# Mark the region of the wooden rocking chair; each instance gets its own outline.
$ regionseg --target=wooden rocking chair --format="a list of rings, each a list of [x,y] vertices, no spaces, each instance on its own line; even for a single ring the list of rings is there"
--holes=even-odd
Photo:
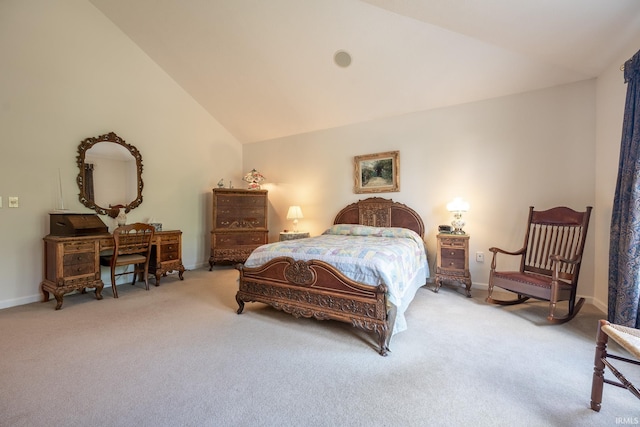
[[[549,301],[549,313],[546,320],[553,323],[562,323],[572,319],[580,310],[584,302],[584,297],[576,303],[576,292],[579,274],[591,211],[592,207],[587,207],[585,212],[578,212],[566,207],[557,207],[543,211],[534,211],[533,205],[529,211],[528,223],[523,247],[515,252],[508,251],[494,247],[488,249],[493,253],[489,281],[487,302],[496,304],[509,305],[522,303],[532,298]],[[496,271],[497,253],[521,257],[519,271]],[[505,301],[493,298],[493,287],[498,287],[517,294],[517,299]],[[556,318],[555,311],[558,301],[568,301],[568,312],[566,316]]]

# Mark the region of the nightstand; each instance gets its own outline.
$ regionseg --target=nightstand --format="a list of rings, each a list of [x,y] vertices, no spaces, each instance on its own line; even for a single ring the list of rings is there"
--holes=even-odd
[[[451,234],[441,233],[437,235],[437,259],[436,268],[435,287],[434,292],[438,292],[444,280],[452,281],[462,283],[466,285],[466,293],[467,297],[471,297],[470,289],[472,283],[469,270],[469,235],[465,234]]]
[[[291,232],[287,231],[285,232],[280,232],[279,237],[279,241],[284,241],[300,239],[306,238],[310,237],[310,236],[309,232]]]

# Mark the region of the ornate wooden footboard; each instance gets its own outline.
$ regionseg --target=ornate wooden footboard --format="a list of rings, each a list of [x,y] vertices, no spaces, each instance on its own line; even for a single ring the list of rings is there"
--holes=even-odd
[[[297,261],[288,257],[281,257],[272,260],[262,266],[254,268],[247,268],[240,264],[237,267],[240,272],[240,283],[236,299],[239,305],[237,313],[242,314],[245,302],[263,302],[297,317],[315,318],[319,320],[331,319],[349,323],[363,330],[376,333],[378,338],[379,353],[385,357],[389,350],[389,343],[395,318],[395,309],[387,307],[386,295],[387,289],[385,285],[371,286],[361,284],[346,277],[329,264],[318,260],[306,261]]]
[[[396,308],[391,304],[387,304],[386,285],[371,286],[359,283],[348,278],[330,264],[319,260],[297,261],[288,257],[278,257],[258,267],[248,268],[240,264],[236,268],[240,271],[239,288],[236,298],[239,305],[237,313],[242,314],[245,302],[263,302],[297,317],[313,317],[320,320],[331,319],[349,323],[366,331],[374,332],[378,338],[379,353],[385,357],[389,351],[389,342],[392,334],[396,316]],[[379,197],[372,197],[349,205],[342,209],[334,219],[334,224],[359,224],[380,227],[401,227],[410,229],[424,237],[424,224],[419,215],[412,209],[403,204]]]

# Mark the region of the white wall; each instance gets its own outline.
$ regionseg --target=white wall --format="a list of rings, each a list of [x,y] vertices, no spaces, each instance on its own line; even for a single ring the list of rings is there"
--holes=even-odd
[[[368,196],[353,193],[353,156],[395,150],[400,150],[400,192],[378,194],[413,207],[425,220],[427,245],[433,275],[437,226],[452,221],[445,205],[458,195],[470,202],[471,209],[464,217],[468,223],[465,229],[470,235],[471,273],[474,284],[487,284],[490,261],[488,247],[496,246],[514,250],[522,246],[529,205],[541,209],[563,204],[578,210],[594,204],[595,166],[595,79],[555,88],[396,117],[253,144],[245,145],[243,158],[244,170],[257,169],[266,176],[270,203],[270,240],[277,240],[277,232],[292,225],[285,219],[287,207],[292,204],[300,205],[305,216],[298,227],[317,235],[330,225],[336,213],[345,205]],[[594,296],[594,237],[592,232],[588,238],[579,294]],[[479,250],[485,253],[485,263],[476,263],[473,254]]]
[[[42,276],[42,237],[48,233],[48,212],[57,207],[58,172],[60,168],[66,207],[74,211],[88,212],[77,200],[75,155],[82,139],[113,131],[140,150],[143,157],[144,203],[129,214],[130,222],[153,217],[167,228],[183,229],[184,263],[189,269],[207,263],[211,208],[210,190],[221,177],[239,187],[241,174],[255,167],[267,176],[270,193],[270,239],[276,241],[278,231],[292,226],[284,217],[289,204],[301,204],[305,215],[299,226],[317,235],[325,229],[342,206],[367,196],[352,193],[354,155],[401,150],[401,192],[379,194],[412,206],[424,217],[432,268],[437,224],[451,222],[444,205],[457,195],[471,202],[471,211],[465,215],[473,253],[495,246],[517,247],[521,242],[527,206],[545,207],[563,203],[578,209],[590,204],[595,208],[579,292],[601,307],[606,307],[609,221],[617,167],[625,88],[618,66],[636,52],[640,39],[598,79],[556,88],[289,137],[243,147],[102,14],[85,0],[3,0],[0,4],[0,124],[2,131],[0,163],[0,272],[0,308],[38,300],[38,286]],[[490,258],[484,264],[470,263],[475,284],[487,284]],[[20,208],[8,208],[8,196],[20,197]]]
[[[211,206],[211,190],[220,177],[240,179],[242,146],[116,27],[88,2],[83,0],[2,0],[0,4],[0,126],[2,133],[0,163],[0,194],[3,202],[0,217],[0,308],[39,300],[39,284],[42,279],[42,239],[48,232],[48,212],[57,207],[59,168],[66,208],[81,212],[89,212],[78,200],[76,155],[78,146],[83,139],[113,131],[141,151],[143,163],[143,204],[128,215],[130,222],[153,217],[167,229],[181,229],[183,233],[183,261],[187,268],[204,265],[208,259]],[[8,196],[19,196],[20,208],[8,208]],[[103,217],[108,226],[113,227],[114,220]]]

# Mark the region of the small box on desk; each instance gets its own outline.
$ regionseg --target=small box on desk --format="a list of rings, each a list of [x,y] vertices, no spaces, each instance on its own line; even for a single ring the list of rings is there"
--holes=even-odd
[[[97,234],[108,233],[108,228],[97,214],[71,213],[64,213],[52,212],[50,215],[50,235],[55,236],[80,236]]]

